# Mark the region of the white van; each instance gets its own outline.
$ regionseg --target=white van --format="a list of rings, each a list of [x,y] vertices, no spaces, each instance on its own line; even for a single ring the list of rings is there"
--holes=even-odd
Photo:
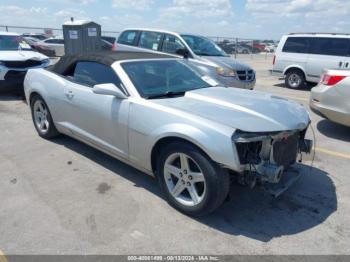
[[[315,83],[319,82],[321,75],[325,69],[350,69],[350,34],[335,34],[313,33],[292,33],[294,34],[285,35],[281,38],[273,60],[272,74],[277,76],[284,77],[286,86],[290,88],[297,89],[304,87],[306,82],[310,82]]]

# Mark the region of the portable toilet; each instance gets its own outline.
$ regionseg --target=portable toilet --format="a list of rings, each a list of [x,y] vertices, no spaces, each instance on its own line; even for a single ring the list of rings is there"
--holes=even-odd
[[[72,17],[71,21],[65,22],[63,25],[63,33],[65,49],[65,54],[76,54],[92,52],[96,51],[100,51],[102,46],[101,33],[101,26],[95,22],[82,20],[76,20],[75,22]]]

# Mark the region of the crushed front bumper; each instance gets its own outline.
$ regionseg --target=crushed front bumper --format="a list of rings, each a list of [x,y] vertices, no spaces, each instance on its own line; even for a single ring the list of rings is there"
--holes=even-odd
[[[257,184],[261,184],[273,195],[277,197],[290,187],[300,176],[296,169],[297,163],[297,157],[303,153],[310,154],[312,149],[312,140],[305,139],[305,136],[307,128],[299,130],[279,132],[253,133],[236,131],[232,138],[235,145],[240,162],[243,168],[243,172],[239,173],[238,180],[240,184],[246,185],[252,188]]]
[[[276,198],[278,197],[290,188],[293,184],[299,180],[303,173],[301,169],[298,165],[293,165],[295,166],[291,167],[286,171],[284,173],[279,183],[275,184],[263,184],[262,186],[263,190],[270,194],[274,197]]]

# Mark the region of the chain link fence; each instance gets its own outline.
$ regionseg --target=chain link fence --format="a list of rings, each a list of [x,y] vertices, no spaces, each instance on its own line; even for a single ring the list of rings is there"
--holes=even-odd
[[[49,28],[20,26],[4,25],[0,25],[0,31],[15,32],[21,34],[42,34],[43,36],[50,37],[62,37],[63,33],[63,32],[62,28]],[[116,31],[102,31],[102,36],[107,36],[116,38],[118,37],[120,32]]]
[[[248,58],[254,59],[255,56],[265,55],[266,59],[272,52],[273,54],[278,45],[277,41],[271,40],[267,40],[249,39],[229,37],[213,36],[206,36],[219,45],[226,53],[231,55],[236,58],[243,57],[246,59]],[[20,26],[4,25],[0,25],[0,31],[15,32],[21,34],[31,35],[35,34],[39,34],[45,37],[62,37],[63,33],[61,28],[48,28]],[[102,36],[108,38],[109,41],[113,41],[113,39],[117,39],[119,35],[119,31],[102,31]]]

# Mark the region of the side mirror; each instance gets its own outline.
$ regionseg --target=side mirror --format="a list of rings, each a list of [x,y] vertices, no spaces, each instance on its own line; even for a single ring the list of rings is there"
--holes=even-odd
[[[176,52],[177,55],[180,55],[183,56],[186,60],[189,56],[189,51],[186,49],[180,48],[182,49],[177,49]]]
[[[120,99],[126,99],[127,97],[116,85],[111,83],[106,83],[108,84],[98,84],[94,86],[93,85],[92,91],[96,94],[107,95],[111,95],[116,97]]]

